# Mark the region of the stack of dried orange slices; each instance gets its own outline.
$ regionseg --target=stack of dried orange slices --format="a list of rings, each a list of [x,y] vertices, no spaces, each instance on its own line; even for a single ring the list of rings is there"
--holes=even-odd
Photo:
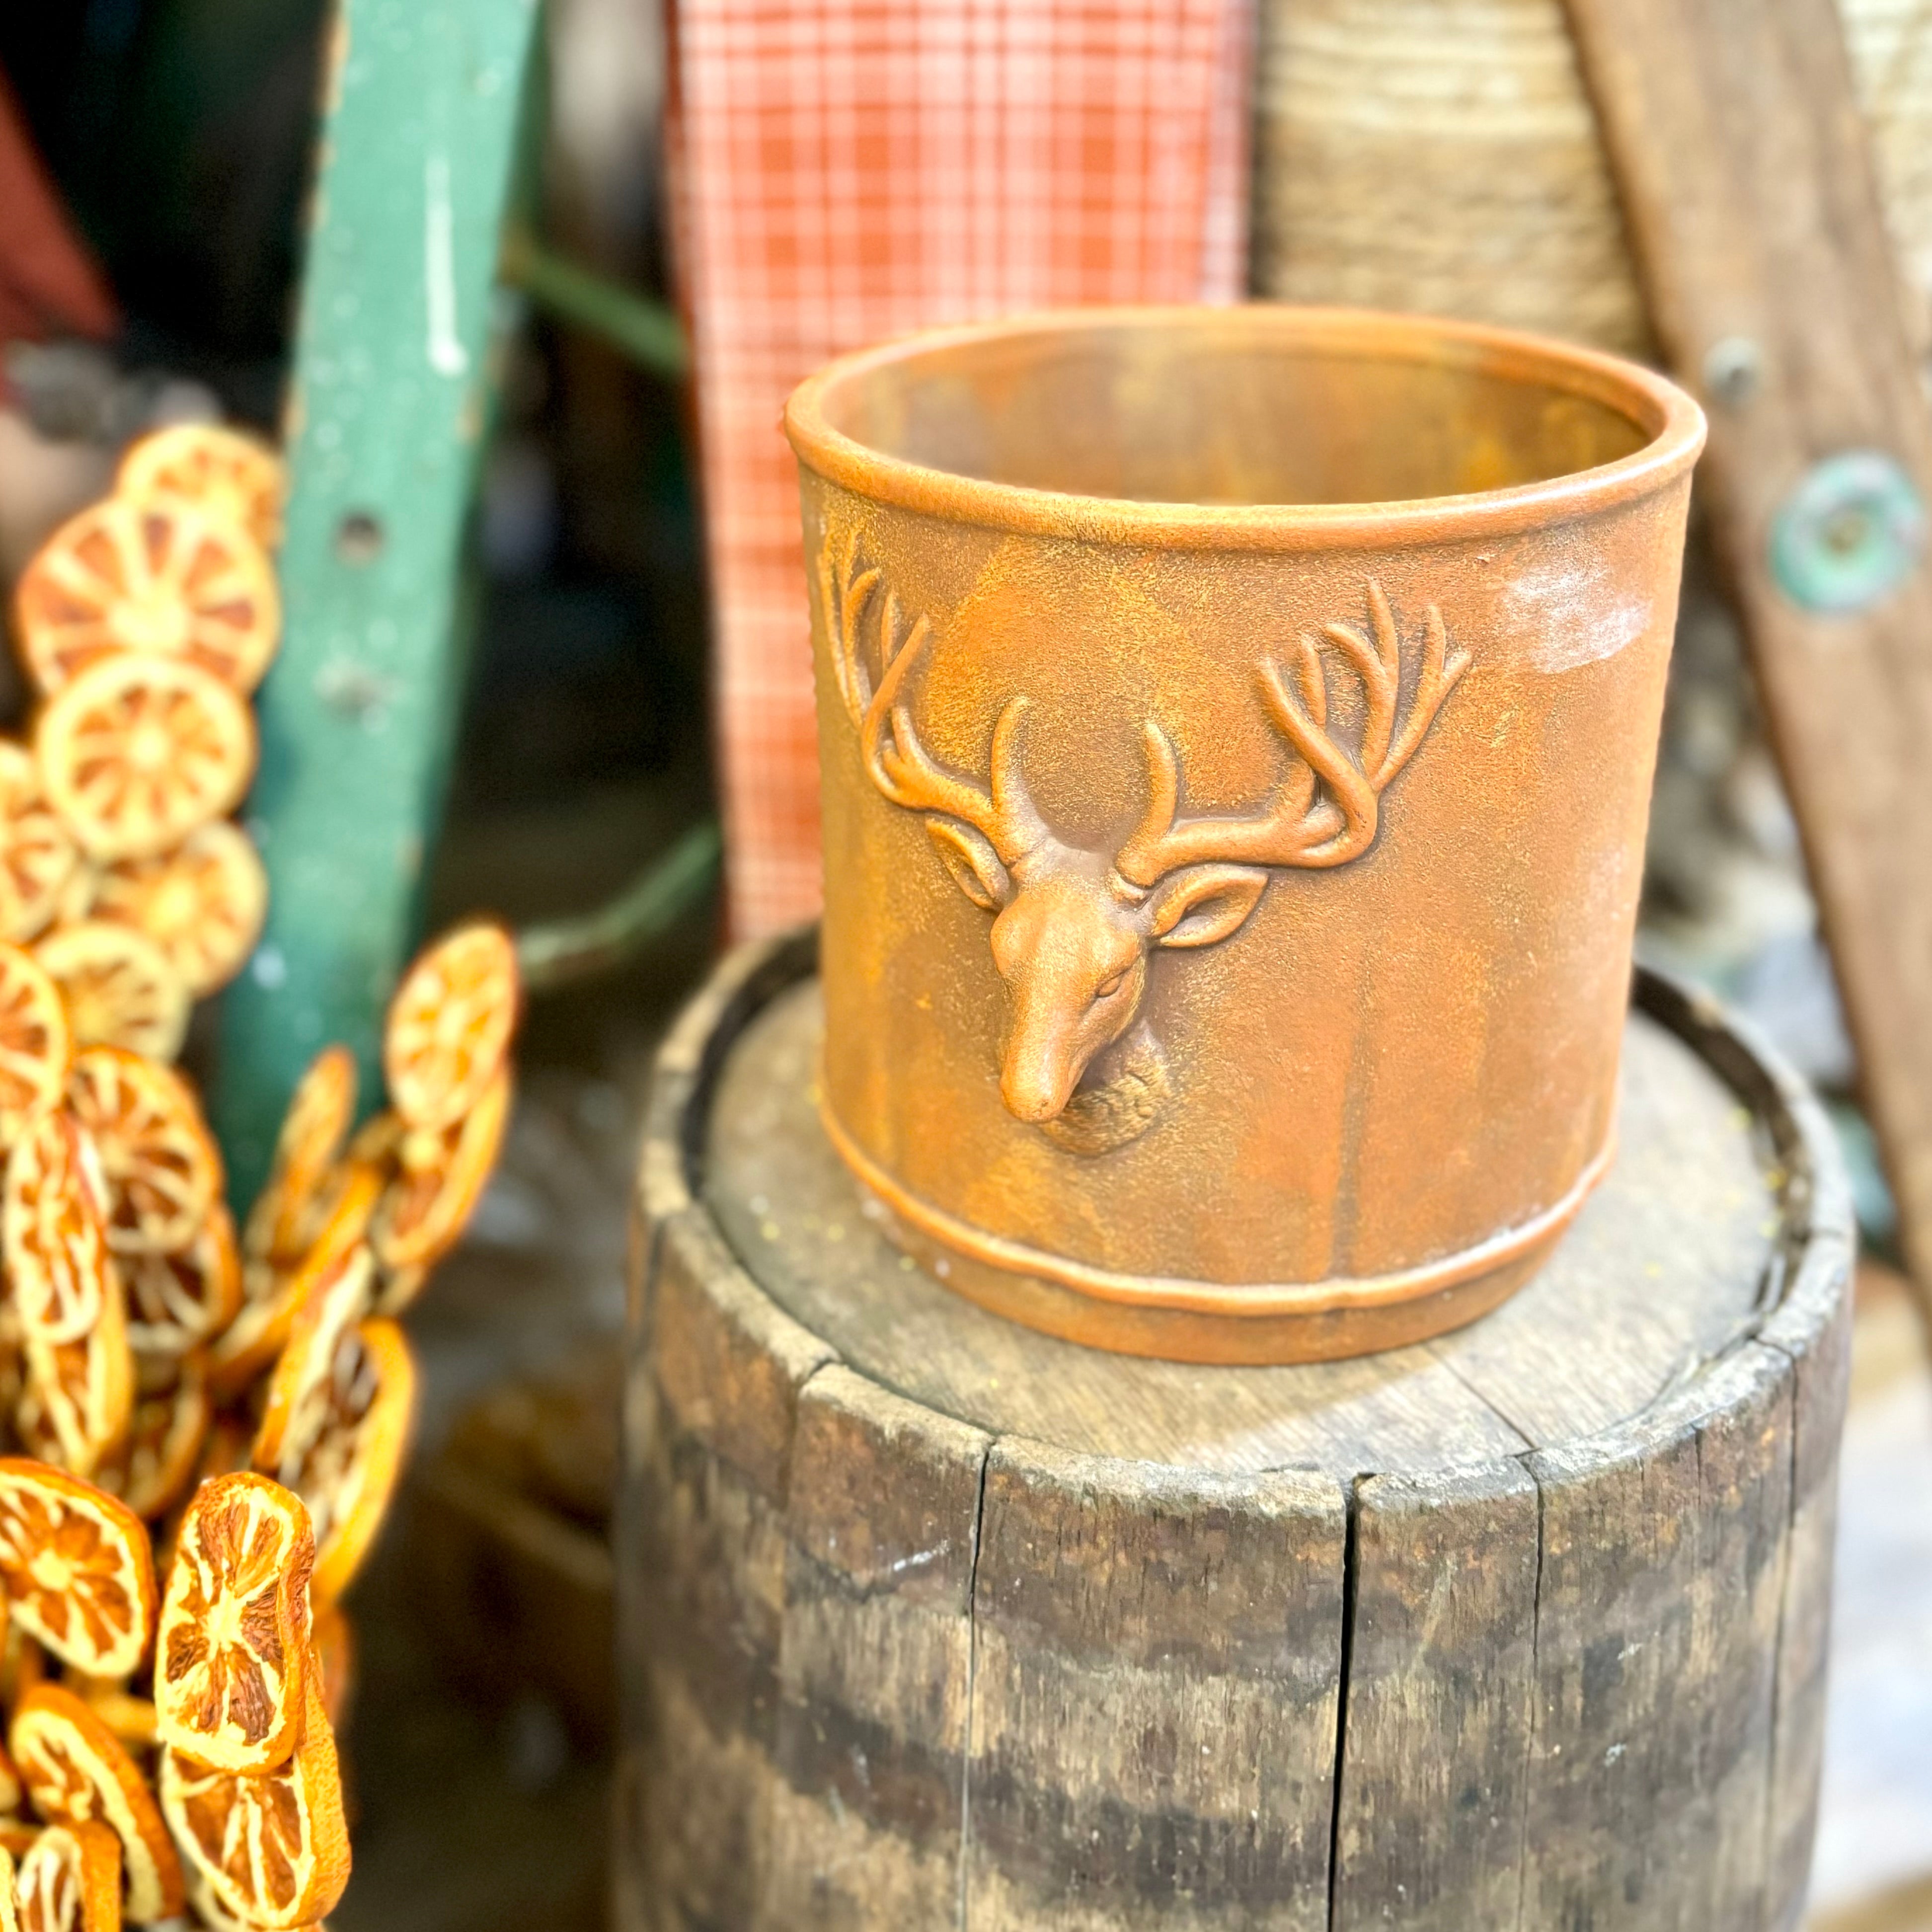
[[[191,1087],[173,1069],[125,1047],[77,1044],[62,991],[31,952],[0,942],[0,1419],[24,1454],[0,1457],[0,1707],[9,1724],[0,1758],[0,1924],[73,1932],[179,1917],[212,1928],[279,1932],[312,1924],[331,1907],[348,1870],[333,1730],[348,1698],[355,1644],[340,1599],[374,1546],[400,1472],[412,1421],[416,1371],[399,1317],[461,1234],[493,1168],[508,1112],[520,988],[514,943],[500,926],[478,920],[444,935],[409,968],[391,1004],[382,1055],[389,1104],[356,1131],[356,1066],[344,1048],[326,1049],[298,1084],[268,1181],[238,1236],[224,1205],[223,1166]],[[172,1552],[157,1632],[153,1548]]]
[[[178,1523],[165,1594],[158,1600],[149,1531],[125,1505],[95,1486],[27,1458],[0,1459],[0,1577],[8,1615],[6,1742],[0,1769],[0,1922],[40,1932],[112,1932],[122,1925],[181,1922],[190,1911],[206,1926],[284,1932],[316,1925],[341,1896],[350,1865],[339,1770],[310,1600],[314,1535],[300,1499],[249,1472],[217,1477],[198,1488]]]
[[[230,818],[254,773],[257,736],[249,701],[278,644],[281,614],[271,552],[278,534],[282,479],[278,458],[252,439],[222,429],[184,424],[142,439],[123,459],[113,494],[57,530],[22,573],[14,596],[15,641],[40,699],[28,743],[0,738],[0,939],[28,946],[62,990],[80,1043],[116,1045],[169,1060],[179,1051],[192,1002],[226,983],[253,951],[266,909],[266,881],[253,844]]]

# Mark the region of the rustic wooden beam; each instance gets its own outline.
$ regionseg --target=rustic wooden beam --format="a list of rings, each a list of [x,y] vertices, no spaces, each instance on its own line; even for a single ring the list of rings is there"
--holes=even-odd
[[[1675,372],[1707,405],[1712,429],[1700,482],[1748,638],[1761,694],[1799,825],[1858,1054],[1864,1092],[1898,1201],[1904,1248],[1928,1314],[1932,1314],[1932,789],[1925,782],[1932,734],[1932,580],[1925,566],[1924,500],[1932,482],[1932,427],[1834,0],[1566,0],[1580,57],[1610,152],[1660,342]]]

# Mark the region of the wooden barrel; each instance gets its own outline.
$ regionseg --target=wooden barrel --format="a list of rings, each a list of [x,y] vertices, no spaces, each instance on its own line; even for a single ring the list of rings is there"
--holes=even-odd
[[[624,1724],[616,1888],[625,1932],[1270,1928],[1760,1928],[1796,1924],[1809,1855],[1820,1749],[1836,1450],[1844,1397],[1851,1216],[1826,1126],[1800,1088],[1698,1001],[1646,979],[1628,1024],[1618,1164],[1544,1273],[1504,1308],[1464,1330],[1399,1353],[1298,1368],[1207,1368],[1105,1355],[1004,1324],[952,1294],[891,1247],[823,1136],[812,1099],[818,1009],[809,944],[795,940],[730,961],[663,1050],[643,1168],[618,1555]]]

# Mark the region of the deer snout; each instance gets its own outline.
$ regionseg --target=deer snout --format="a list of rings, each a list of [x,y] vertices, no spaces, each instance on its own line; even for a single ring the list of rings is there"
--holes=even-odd
[[[1009,1047],[1001,1073],[1001,1096],[1009,1111],[1019,1120],[1036,1124],[1054,1119],[1065,1110],[1085,1066],[1073,1065],[1069,1056],[1042,1042],[1022,1048],[1016,1043]]]
[[[1139,926],[1139,912],[1118,903],[1108,887],[1105,856],[1053,844],[1028,857],[1016,871],[1016,890],[994,921],[991,939],[994,962],[1008,988],[1010,1021],[1001,1064],[1000,1088],[1005,1106],[1016,1118],[1035,1125],[1053,1120],[1066,1108],[1091,1060],[1131,1023],[1142,993],[1147,940]]]
[[[1065,1110],[1094,1057],[1125,1031],[1138,1007],[1144,980],[1143,964],[1137,958],[1107,975],[1096,986],[1090,974],[1072,984],[1042,982],[1036,977],[1012,986],[1012,1022],[1002,1062],[1000,1086],[1004,1104],[1017,1118],[1036,1124],[1055,1119]]]

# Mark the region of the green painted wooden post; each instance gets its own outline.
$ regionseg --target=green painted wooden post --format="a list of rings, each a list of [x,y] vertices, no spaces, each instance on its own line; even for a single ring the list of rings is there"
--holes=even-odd
[[[225,997],[214,1108],[238,1198],[250,1195],[264,1174],[277,1120],[300,1068],[325,1041],[348,1041],[362,1056],[372,1094],[382,1004],[416,937],[427,848],[439,821],[461,686],[464,533],[493,401],[494,280],[501,229],[517,169],[520,122],[538,22],[536,0],[339,0],[288,412],[292,488],[281,568],[287,626],[282,652],[261,694],[262,767],[248,812],[272,882],[268,928],[249,969]]]

